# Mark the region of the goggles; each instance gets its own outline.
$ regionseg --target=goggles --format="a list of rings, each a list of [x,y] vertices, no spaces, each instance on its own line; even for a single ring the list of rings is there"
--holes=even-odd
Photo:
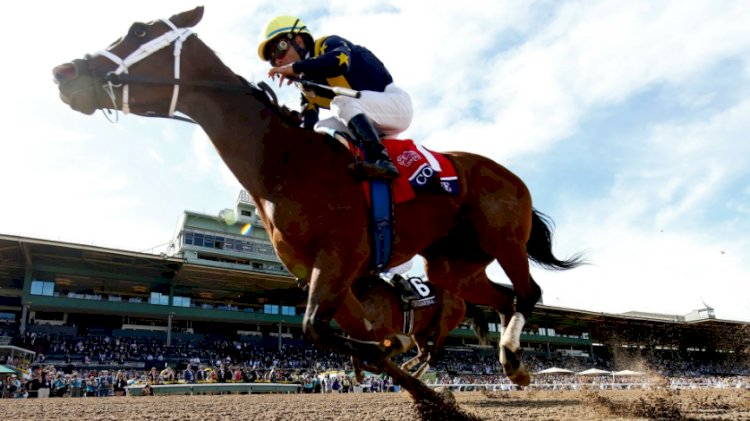
[[[270,50],[269,57],[269,61],[272,65],[277,60],[285,56],[291,46],[291,41],[285,38],[281,38],[280,40],[273,44]]]

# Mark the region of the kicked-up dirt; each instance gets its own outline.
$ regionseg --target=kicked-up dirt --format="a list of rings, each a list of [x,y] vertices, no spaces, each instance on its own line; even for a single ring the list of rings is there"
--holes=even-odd
[[[453,392],[461,414],[435,407],[425,410],[424,405],[416,405],[408,393],[306,394],[264,394],[242,395],[121,397],[97,398],[0,399],[0,413],[8,420],[42,419],[65,420],[262,420],[295,421],[352,420],[359,421],[382,420],[454,420],[463,415],[465,419],[499,420],[503,419],[544,420],[610,420],[653,419],[750,420],[750,390],[725,389],[675,391],[663,389],[650,391],[543,391],[535,390],[515,392]]]

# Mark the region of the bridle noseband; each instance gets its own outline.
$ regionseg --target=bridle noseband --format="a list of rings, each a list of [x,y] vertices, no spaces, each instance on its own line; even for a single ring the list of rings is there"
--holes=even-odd
[[[173,29],[141,45],[127,57],[123,59],[107,50],[101,50],[86,59],[99,55],[109,59],[118,65],[117,69],[106,74],[104,78],[107,83],[104,88],[113,103],[113,108],[117,110],[115,98],[114,88],[122,86],[122,112],[127,115],[130,111],[129,106],[129,86],[127,82],[133,79],[123,75],[128,75],[129,67],[162,49],[174,43],[174,75],[173,92],[168,114],[172,118],[175,112],[179,94],[180,60],[182,45],[185,40],[194,33],[188,28],[178,28],[168,19],[160,20]]]

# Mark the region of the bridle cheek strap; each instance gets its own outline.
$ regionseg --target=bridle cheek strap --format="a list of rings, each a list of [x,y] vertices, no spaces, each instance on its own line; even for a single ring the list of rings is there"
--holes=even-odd
[[[119,67],[111,73],[118,75],[124,73],[128,73],[130,66],[148,57],[158,51],[174,43],[174,78],[177,82],[180,77],[180,60],[182,45],[185,40],[194,33],[189,28],[178,28],[170,21],[166,19],[162,19],[163,22],[172,28],[172,30],[140,46],[124,59],[122,59],[109,51],[105,50],[100,51],[95,54],[103,56],[114,62]],[[122,88],[122,111],[125,115],[129,113],[129,85],[126,83]],[[175,112],[179,94],[179,83],[173,84],[173,92],[168,115],[173,116]],[[109,92],[113,92],[113,84],[110,80],[108,83]]]

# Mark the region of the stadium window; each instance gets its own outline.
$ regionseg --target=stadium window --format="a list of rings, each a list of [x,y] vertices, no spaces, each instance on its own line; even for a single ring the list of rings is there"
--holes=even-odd
[[[30,294],[34,295],[54,296],[54,287],[55,286],[54,282],[42,281],[36,280],[32,280],[31,289]]]
[[[193,232],[189,231],[185,231],[184,234],[183,238],[184,240],[184,244],[188,245],[192,245],[193,243]]]
[[[203,246],[204,236],[203,234],[199,233],[194,233],[193,240],[193,245],[199,246]]]
[[[16,320],[16,316],[14,313],[10,313],[0,312],[0,320],[6,320],[12,322],[13,322]]]
[[[290,315],[292,316],[296,315],[296,311],[295,307],[291,306],[282,306],[282,315]]]
[[[174,306],[183,307],[190,307],[191,305],[190,301],[191,301],[190,297],[178,296],[174,296],[173,299],[173,304]]]
[[[151,292],[150,297],[149,303],[151,304],[160,305],[168,305],[169,296],[165,294],[163,294],[156,292]]]
[[[265,304],[264,307],[264,313],[267,314],[279,314],[279,307],[278,305],[270,304]]]
[[[241,214],[242,216],[246,216],[251,217],[253,215],[252,212],[252,211],[245,210],[241,210]]]

